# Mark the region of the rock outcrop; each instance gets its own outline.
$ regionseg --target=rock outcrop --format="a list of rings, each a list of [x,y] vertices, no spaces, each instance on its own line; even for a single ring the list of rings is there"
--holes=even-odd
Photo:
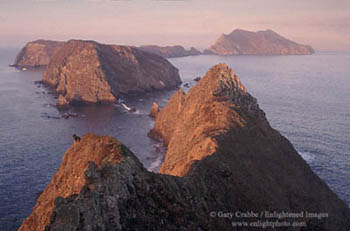
[[[64,96],[60,94],[57,100],[57,101],[56,105],[59,106],[65,106],[69,104],[69,102]]]
[[[188,56],[194,56],[199,55],[202,53],[193,47],[190,48],[190,50],[187,50],[183,47],[178,45],[174,46],[167,46],[163,47],[154,45],[144,45],[146,46],[141,46],[138,48],[144,51],[156,54],[165,58],[183,57]]]
[[[44,230],[45,226],[49,224],[51,215],[54,207],[54,202],[57,197],[67,197],[73,194],[78,194],[86,183],[84,174],[88,168],[89,162],[94,162],[95,165],[100,167],[106,165],[106,164],[111,165],[118,163],[128,157],[128,152],[126,148],[112,137],[101,137],[91,134],[87,134],[79,141],[74,141],[74,143],[67,151],[62,158],[62,162],[57,172],[49,184],[39,197],[31,215],[23,222],[19,230]]]
[[[49,62],[51,58],[59,49],[63,47],[64,43],[64,42],[53,41],[47,40],[38,40],[31,42],[27,43],[25,47],[21,49],[21,50],[17,56],[16,57],[13,66],[17,67],[26,68],[33,68],[42,67],[48,65]]]
[[[328,213],[329,218],[323,220],[311,219],[306,221],[310,231],[312,226],[319,226],[327,230],[337,230],[349,227],[350,217],[348,208],[311,169],[296,151],[289,141],[277,131],[270,127],[264,113],[259,107],[255,98],[251,96],[231,69],[224,64],[219,64],[211,69],[186,95],[181,89],[172,96],[167,105],[158,113],[154,127],[149,134],[154,137],[163,139],[167,147],[166,157],[158,172],[183,177],[197,177],[206,182],[206,190],[214,192],[217,203],[226,204],[222,208],[233,211],[241,210],[272,211],[308,211]]]
[[[213,45],[208,49],[204,51],[204,54],[229,55],[309,55],[314,53],[314,50],[310,47],[312,46],[302,45],[287,39],[283,37],[275,32],[271,30],[253,32],[237,29],[228,34],[229,35],[224,34],[219,37],[214,45]]]
[[[249,94],[233,71],[223,63],[214,67],[186,94],[180,90],[171,99],[168,105],[159,112],[152,134],[156,134],[168,144],[168,150],[160,174],[148,172],[129,150],[111,137],[100,137],[90,134],[83,136],[80,142],[75,142],[64,156],[61,166],[52,181],[39,198],[33,212],[22,225],[20,230],[42,230],[45,225],[47,231],[64,230],[239,230],[261,230],[263,225],[268,229],[273,229],[267,222],[275,222],[274,230],[334,230],[347,231],[350,227],[350,212],[347,207],[310,168],[298,154],[288,140],[271,128],[256,100]],[[307,217],[305,212],[323,214],[320,219]],[[304,214],[298,218],[283,218],[287,213]],[[245,227],[235,227],[236,222],[247,222]],[[299,222],[298,226],[291,228],[287,222]]]
[[[159,56],[145,52],[133,47],[112,45],[105,45],[92,41],[70,40],[53,56],[43,75],[43,81],[56,89],[63,101],[62,97],[71,104],[78,103],[113,103],[122,94],[139,93],[156,89],[169,89],[174,88],[181,83],[177,68],[172,65],[165,59]]]
[[[152,105],[149,115],[151,117],[156,118],[158,113],[159,113],[160,109],[159,110],[159,105],[157,103],[153,102]]]

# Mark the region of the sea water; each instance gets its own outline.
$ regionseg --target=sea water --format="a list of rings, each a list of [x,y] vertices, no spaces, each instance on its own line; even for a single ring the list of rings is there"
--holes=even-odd
[[[126,105],[137,109],[136,113],[130,113],[118,105],[108,105],[77,107],[60,110],[55,107],[57,95],[50,89],[35,82],[41,80],[43,70],[31,70],[23,71],[7,66],[12,63],[18,50],[0,49],[0,230],[13,230],[30,214],[35,202],[37,193],[43,190],[57,170],[64,152],[73,143],[72,134],[82,135],[87,132],[93,132],[102,135],[110,135],[115,137],[131,149],[149,170],[156,171],[163,160],[164,152],[161,144],[147,137],[147,133],[153,126],[154,120],[147,115],[154,101],[164,106],[174,91],[166,91],[149,94],[139,97],[131,97],[125,100]],[[318,175],[343,199],[349,204],[350,200],[350,69],[350,53],[315,53],[310,56],[242,56],[230,57],[208,56],[197,56],[169,59],[169,61],[179,69],[182,80],[192,86],[196,83],[193,79],[206,73],[213,65],[223,62],[228,64],[240,78],[250,93],[257,98],[261,108],[266,112],[270,124],[288,138],[301,155]],[[61,117],[66,112],[75,113],[79,116],[66,119]],[[187,92],[187,87],[181,86]]]

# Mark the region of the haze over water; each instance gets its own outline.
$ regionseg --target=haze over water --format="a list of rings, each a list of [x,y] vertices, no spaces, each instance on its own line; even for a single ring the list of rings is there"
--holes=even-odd
[[[137,109],[135,114],[128,113],[118,106],[95,106],[72,108],[67,110],[77,113],[79,117],[66,119],[60,118],[65,111],[60,111],[54,106],[56,99],[51,90],[33,83],[41,79],[42,71],[20,71],[7,65],[12,63],[18,50],[2,49],[0,53],[0,205],[0,230],[11,230],[29,215],[35,203],[36,194],[44,189],[59,166],[63,153],[72,143],[71,135],[76,132],[79,136],[89,131],[103,135],[112,135],[127,145],[135,153],[145,166],[151,170],[156,170],[162,160],[161,144],[150,139],[146,135],[153,125],[153,119],[147,116],[153,100],[164,106],[174,91],[149,94],[143,97],[126,99],[126,104]],[[343,199],[350,204],[350,132],[350,72],[349,67],[350,53],[317,53],[311,56],[238,56],[233,57],[201,56],[169,59],[171,63],[179,68],[181,77],[184,83],[194,84],[193,78],[204,75],[214,64],[224,62],[232,67],[250,93],[257,98],[261,108],[265,111],[271,125],[285,135],[317,174]]]

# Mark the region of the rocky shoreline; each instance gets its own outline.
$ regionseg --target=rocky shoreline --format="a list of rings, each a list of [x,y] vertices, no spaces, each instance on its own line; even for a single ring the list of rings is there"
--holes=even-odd
[[[50,60],[55,53],[63,47],[64,43],[64,42],[45,40],[38,40],[31,42],[27,43],[25,47],[23,47],[16,57],[13,65],[10,66],[21,68],[34,68],[45,67],[49,64]]]
[[[181,82],[178,69],[165,59],[160,56],[140,50],[140,49],[128,46],[108,45],[98,43],[94,41],[72,40],[65,42],[60,42],[41,40],[37,40],[26,45],[17,56],[15,62],[14,67],[31,68],[46,67],[43,76],[43,82],[47,85],[55,89],[58,94],[57,106],[88,104],[105,104],[116,103],[122,95],[141,94],[148,91],[176,89]]]
[[[250,95],[233,71],[224,63],[215,66],[186,94],[181,90],[174,94],[165,107],[155,114],[156,120],[150,135],[162,139],[168,147],[165,159],[158,174],[148,172],[129,150],[112,137],[102,137],[91,134],[84,135],[80,141],[75,141],[72,146],[64,155],[61,166],[49,185],[40,196],[32,213],[23,223],[20,230],[231,230],[233,219],[228,219],[230,214],[243,214],[239,221],[246,222],[256,222],[255,212],[259,215],[265,211],[283,213],[299,213],[304,212],[302,217],[282,219],[276,217],[267,219],[273,222],[301,222],[292,230],[350,230],[350,210],[310,168],[298,154],[288,140],[270,126],[256,99]],[[307,213],[328,213],[328,217],[318,219],[303,215]],[[251,227],[247,230],[262,230],[258,227]],[[286,230],[286,227],[276,227],[275,230]]]

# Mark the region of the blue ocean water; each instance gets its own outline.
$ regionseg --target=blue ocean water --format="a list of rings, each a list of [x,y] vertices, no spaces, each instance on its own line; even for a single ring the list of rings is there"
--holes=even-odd
[[[76,133],[80,135],[89,132],[112,135],[127,145],[150,170],[156,170],[162,160],[161,145],[145,136],[153,125],[153,121],[148,115],[153,100],[164,106],[174,91],[148,94],[140,98],[126,98],[126,104],[137,109],[137,113],[131,114],[116,105],[79,107],[60,111],[54,106],[56,97],[51,90],[34,83],[41,79],[42,70],[32,71],[22,71],[7,66],[12,63],[18,50],[2,49],[0,53],[0,224],[0,230],[14,230],[30,212],[35,203],[36,194],[44,189],[59,166],[63,153],[72,143],[71,134]],[[223,61],[232,67],[250,93],[257,98],[261,107],[266,113],[271,125],[288,138],[316,173],[343,199],[350,204],[350,65],[350,54],[342,53],[317,53],[311,56],[245,56],[233,57],[199,56],[169,59],[179,69],[183,83],[195,84],[194,78],[205,74],[211,66]],[[67,111],[77,113],[79,117],[66,119],[60,118]]]

